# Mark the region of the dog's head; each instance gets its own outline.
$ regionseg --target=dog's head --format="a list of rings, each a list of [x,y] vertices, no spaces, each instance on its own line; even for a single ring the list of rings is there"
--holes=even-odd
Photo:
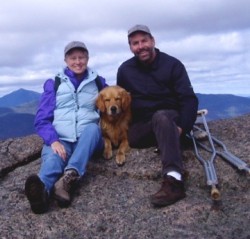
[[[108,115],[112,116],[117,115],[125,111],[130,107],[131,101],[131,97],[129,93],[124,89],[118,86],[108,86],[101,90],[97,98],[96,103],[97,108],[103,113],[105,113]]]

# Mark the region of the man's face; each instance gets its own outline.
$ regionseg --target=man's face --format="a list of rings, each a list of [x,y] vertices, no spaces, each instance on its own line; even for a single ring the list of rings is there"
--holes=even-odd
[[[136,32],[129,37],[129,41],[130,49],[139,60],[145,64],[150,63],[154,60],[155,56],[155,42],[153,37],[148,34],[147,34],[140,32]]]

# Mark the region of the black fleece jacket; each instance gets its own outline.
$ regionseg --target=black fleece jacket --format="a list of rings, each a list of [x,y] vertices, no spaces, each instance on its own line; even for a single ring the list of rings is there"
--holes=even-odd
[[[122,65],[118,68],[117,77],[117,85],[121,86],[131,93],[132,99],[132,110],[133,122],[148,120],[151,118],[155,111],[162,109],[173,109],[179,111],[179,118],[175,121],[178,126],[182,128],[183,133],[187,133],[191,130],[196,119],[198,107],[198,100],[194,92],[186,70],[183,64],[179,60],[156,49],[156,59],[149,65],[144,65],[135,57],[133,57],[121,64]]]

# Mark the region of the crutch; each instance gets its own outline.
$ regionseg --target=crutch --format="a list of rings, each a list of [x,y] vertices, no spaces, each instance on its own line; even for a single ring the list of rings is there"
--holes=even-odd
[[[246,172],[250,174],[250,167],[247,166],[249,165],[236,156],[229,152],[225,144],[224,143],[213,136],[211,136],[211,137],[213,141],[217,146],[216,150],[216,154],[223,158],[223,159],[227,161],[233,165],[240,170],[246,171]],[[212,151],[205,145],[200,142],[198,144],[207,151],[210,152]],[[201,132],[205,132],[204,133],[206,132],[197,126],[194,126],[194,128]],[[220,148],[220,150],[217,149]]]
[[[211,157],[208,159],[204,159],[201,155],[198,149],[198,145],[200,145],[199,141],[196,141],[193,130],[190,132],[193,143],[196,156],[203,166],[206,176],[207,181],[207,185],[211,186],[211,197],[215,200],[219,200],[220,198],[220,193],[217,187],[218,181],[216,173],[214,166],[214,161],[216,156],[216,152],[211,135],[206,121],[205,116],[208,112],[207,110],[200,110],[196,113],[198,117],[201,117],[203,125],[205,129],[206,136],[208,139],[211,150],[209,150],[211,153]]]

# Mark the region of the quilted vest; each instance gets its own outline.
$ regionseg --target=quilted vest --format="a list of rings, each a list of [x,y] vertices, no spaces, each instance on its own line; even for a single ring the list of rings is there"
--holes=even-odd
[[[61,78],[61,82],[57,90],[56,95],[56,107],[54,111],[54,119],[53,124],[58,134],[60,139],[71,142],[75,142],[80,137],[81,133],[86,125],[90,123],[99,123],[99,117],[100,117],[95,105],[95,101],[98,94],[98,88],[95,81],[97,74],[89,68],[87,78],[83,80],[76,91],[74,87],[67,75],[60,73],[62,74],[57,75]]]

